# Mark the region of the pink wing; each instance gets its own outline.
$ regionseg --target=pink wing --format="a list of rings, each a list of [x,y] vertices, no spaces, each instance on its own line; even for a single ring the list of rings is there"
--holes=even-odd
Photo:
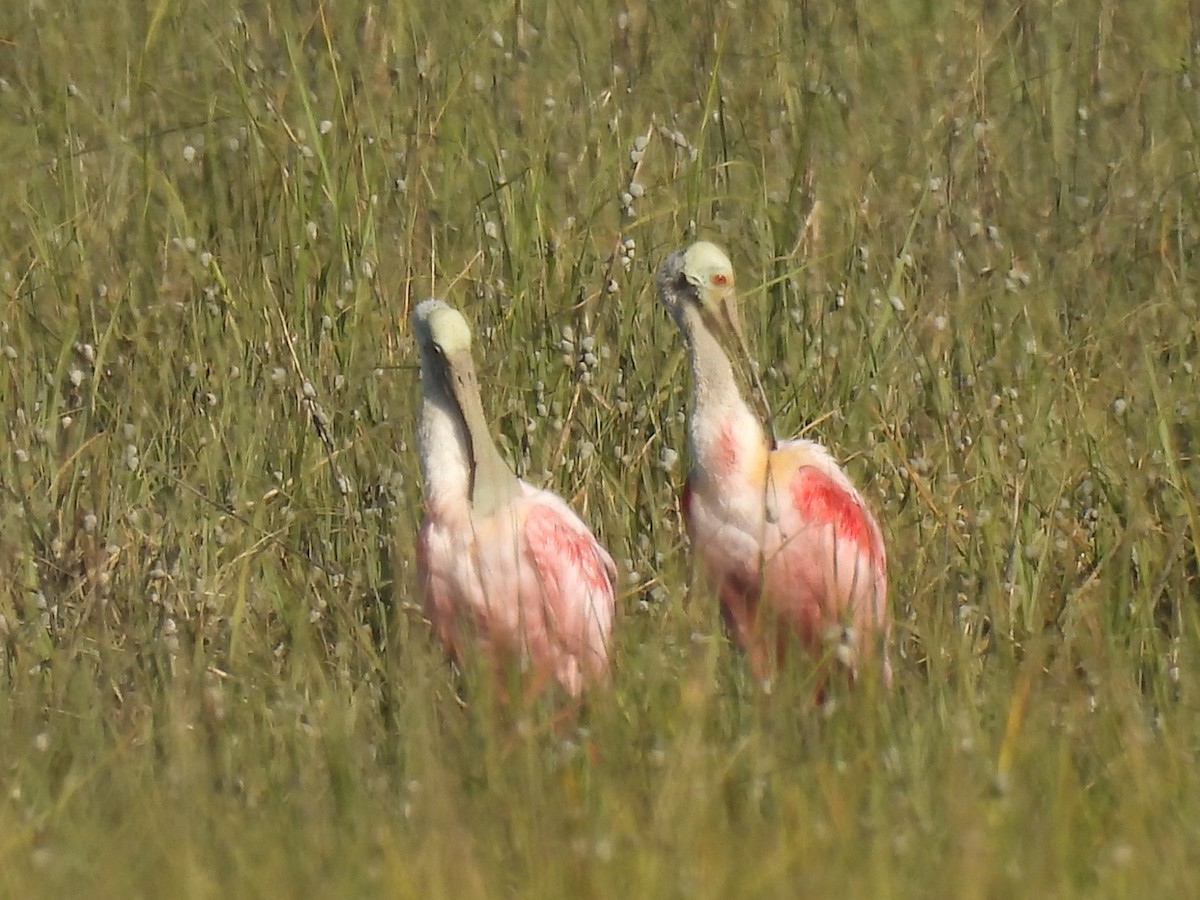
[[[822,539],[807,563],[817,567],[824,585],[826,615],[840,618],[849,613],[849,624],[855,625],[861,639],[882,631],[886,639],[889,623],[886,601],[887,587],[886,553],[879,526],[855,490],[818,466],[803,466],[797,470],[790,486],[794,511],[805,529],[822,525]],[[890,681],[890,669],[884,651],[885,678]]]
[[[542,498],[528,510],[524,526],[524,536],[549,616],[547,625],[557,643],[582,665],[584,673],[595,676],[606,671],[608,663],[608,642],[615,611],[614,593],[616,568],[611,557],[577,516],[556,496]]]
[[[831,524],[838,540],[850,542],[859,553],[865,553],[870,560],[886,566],[885,553],[881,535],[877,525],[855,492],[840,484],[833,477],[813,466],[805,466],[798,469],[791,485],[792,498],[797,511],[804,520],[815,523]]]

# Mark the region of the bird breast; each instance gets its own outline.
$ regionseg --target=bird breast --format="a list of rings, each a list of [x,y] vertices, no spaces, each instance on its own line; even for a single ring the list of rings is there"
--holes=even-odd
[[[612,561],[574,514],[559,498],[521,482],[522,496],[490,516],[440,517],[430,508],[423,530],[424,560],[430,587],[431,619],[468,620],[486,640],[513,648],[553,653],[556,646],[573,656],[589,645],[597,645],[601,654],[612,622],[612,583],[607,568]]]
[[[739,405],[720,416],[693,415],[690,438],[695,465],[693,473],[701,482],[712,487],[712,494],[734,493],[743,486],[748,490],[764,479],[768,458],[768,448],[760,425],[746,407]]]
[[[683,505],[689,533],[709,562],[710,568],[757,581],[763,562],[800,553],[806,556],[821,532],[854,548],[862,548],[870,559],[878,556],[882,565],[882,544],[859,495],[824,448],[806,440],[789,441],[764,456],[763,466],[697,467],[690,475]],[[719,451],[713,455],[720,461],[723,457]],[[733,434],[726,439],[732,444]]]

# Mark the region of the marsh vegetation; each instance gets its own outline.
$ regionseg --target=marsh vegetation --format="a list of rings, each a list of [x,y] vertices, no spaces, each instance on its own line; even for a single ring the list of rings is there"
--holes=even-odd
[[[371,896],[474,897],[1110,896],[1191,893],[1200,852],[1197,433],[1199,33],[1190,3],[661,2],[623,13],[604,3],[247,3],[171,0],[145,5],[22,1],[0,12],[0,394],[7,426],[0,461],[0,886],[5,896]],[[896,690],[843,695],[828,716],[812,709],[808,669],[792,666],[765,697],[723,635],[714,601],[693,583],[676,501],[685,473],[685,366],[673,328],[653,299],[652,271],[664,254],[700,236],[724,245],[738,270],[743,315],[781,433],[816,435],[845,463],[880,519],[890,551]],[[505,456],[523,478],[558,491],[592,524],[622,568],[614,684],[564,730],[550,701],[514,716],[444,664],[415,596],[413,540],[421,508],[413,429],[418,392],[407,313],[429,294],[447,297],[473,320],[485,407]]]

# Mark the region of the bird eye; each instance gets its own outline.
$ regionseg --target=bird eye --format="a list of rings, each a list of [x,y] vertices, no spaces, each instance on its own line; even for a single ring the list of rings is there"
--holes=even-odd
[[[723,273],[714,273],[710,278],[711,283],[715,286],[719,287],[723,287],[727,285],[729,280],[728,276]]]

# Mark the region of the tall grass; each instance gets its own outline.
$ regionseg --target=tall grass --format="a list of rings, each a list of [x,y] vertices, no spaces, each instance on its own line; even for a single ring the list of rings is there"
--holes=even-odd
[[[7,896],[1097,896],[1191,891],[1200,867],[1197,461],[1198,32],[1189,4],[760,2],[702,6],[669,0],[616,14],[606,3],[237,3],[177,0],[124,5],[19,3],[0,14],[0,394],[7,424],[0,476],[0,889]],[[726,245],[740,272],[742,305],[782,433],[815,435],[844,459],[885,525],[897,621],[897,691],[845,695],[829,716],[812,709],[806,668],[795,665],[766,697],[721,633],[714,601],[693,579],[675,499],[684,475],[685,366],[650,283],[660,257],[699,235]],[[406,313],[427,294],[446,296],[475,322],[487,408],[506,455],[523,477],[562,492],[597,530],[623,567],[615,684],[565,728],[550,703],[520,713],[494,709],[433,647],[414,592],[413,537],[421,506],[412,427],[418,390]]]

